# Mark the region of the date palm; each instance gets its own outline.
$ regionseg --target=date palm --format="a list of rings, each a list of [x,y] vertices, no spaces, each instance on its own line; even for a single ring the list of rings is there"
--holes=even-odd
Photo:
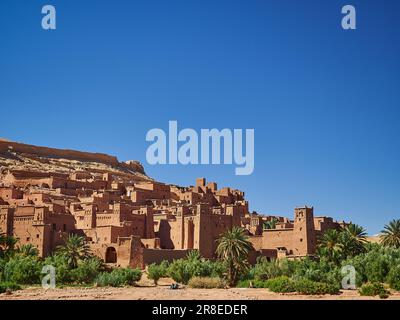
[[[367,234],[364,228],[356,224],[350,224],[345,226],[341,233],[341,241],[343,245],[343,251],[346,256],[354,256],[361,253],[365,251],[365,245],[367,242],[366,238]]]
[[[380,238],[382,245],[390,247],[393,247],[400,248],[400,219],[396,219],[398,220],[393,220],[388,223],[390,224],[385,225],[383,230],[381,232]]]
[[[263,224],[264,229],[274,229],[276,228],[276,224],[279,222],[278,219],[274,218],[273,217],[270,221],[264,222],[264,226]]]
[[[249,251],[253,248],[251,242],[249,241],[244,229],[239,227],[233,227],[232,229],[225,232],[217,241],[217,247],[216,251],[217,255],[220,259],[226,263],[227,269],[227,276],[229,285],[234,285],[237,281],[240,274],[248,269],[248,255]]]
[[[3,233],[1,233],[0,236],[0,256],[9,257],[13,256],[13,255],[15,252],[15,247],[18,242],[18,239],[12,236],[9,236]]]
[[[31,244],[25,244],[21,246],[17,249],[17,254],[20,256],[24,257],[33,256],[38,256],[38,249]]]
[[[340,232],[334,229],[328,229],[318,240],[318,250],[320,255],[327,257],[330,261],[334,262],[338,262],[342,256],[343,250],[343,245],[341,241],[341,237]]]
[[[64,245],[57,247],[57,253],[62,255],[66,257],[68,262],[69,267],[74,268],[78,266],[79,262],[88,258],[91,257],[91,252],[89,246],[85,243],[85,238],[74,234],[70,234]]]

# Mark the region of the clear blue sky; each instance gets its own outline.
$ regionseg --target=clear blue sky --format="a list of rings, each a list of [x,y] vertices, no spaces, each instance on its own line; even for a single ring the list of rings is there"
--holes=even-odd
[[[389,220],[400,217],[400,143],[399,138],[400,102],[400,2],[396,0],[299,1],[295,0],[232,0],[106,1],[50,0],[42,1],[1,0],[0,5],[0,137],[32,144],[109,153],[118,156],[119,160],[137,159],[144,163],[147,174],[161,181],[185,185],[193,184],[196,177],[203,176],[218,182],[220,186],[233,186],[245,191],[253,211],[293,217],[293,207],[306,204],[315,207],[315,214],[353,221],[366,227],[370,234],[378,233]],[[150,166],[145,164],[146,133],[149,129],[159,127],[166,129],[169,120],[177,120],[180,127],[200,128],[255,128],[255,170],[252,176],[234,176],[234,166]],[[41,30],[41,6],[52,3],[57,8],[57,31]],[[357,9],[357,31],[341,30],[341,6],[352,3]]]

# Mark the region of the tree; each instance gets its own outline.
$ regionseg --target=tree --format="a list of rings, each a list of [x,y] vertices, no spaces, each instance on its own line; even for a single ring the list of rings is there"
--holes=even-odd
[[[263,225],[264,229],[275,229],[276,227],[277,222],[278,224],[278,219],[274,218],[273,218],[269,221],[265,221]]]
[[[0,257],[4,257],[9,258],[13,256],[15,252],[15,247],[18,242],[18,239],[12,236],[9,236],[3,233],[0,233]]]
[[[344,256],[355,256],[365,251],[365,245],[367,242],[366,238],[367,234],[364,228],[356,224],[349,224],[344,228],[340,234],[340,240],[343,246],[343,252]]]
[[[389,224],[384,226],[384,230],[381,231],[381,233],[380,237],[382,245],[389,247],[393,247],[400,248],[400,219],[395,220],[395,219],[391,221],[390,220]]]
[[[38,256],[38,249],[31,244],[24,244],[17,249],[17,255],[20,256],[25,257],[32,256],[30,257]]]
[[[319,254],[326,257],[330,261],[337,263],[340,259],[342,255],[343,249],[343,245],[340,238],[341,238],[340,234],[341,233],[334,229],[329,229],[319,238],[318,242],[318,246]]]
[[[226,263],[227,267],[227,274],[228,282],[230,286],[234,285],[237,281],[240,274],[248,270],[248,252],[252,249],[252,245],[247,236],[244,229],[239,227],[233,227],[232,229],[225,232],[217,241],[218,245],[217,246],[216,252],[219,258]]]
[[[57,252],[62,255],[63,255],[67,258],[68,264],[70,268],[74,268],[78,267],[79,262],[83,260],[87,259],[91,257],[91,252],[89,246],[85,242],[85,238],[74,234],[70,234],[64,245],[57,248]]]
[[[163,260],[161,264],[159,264],[153,263],[148,266],[147,274],[148,272],[148,278],[153,280],[155,285],[157,285],[160,278],[165,277],[167,276],[169,264],[168,261]]]

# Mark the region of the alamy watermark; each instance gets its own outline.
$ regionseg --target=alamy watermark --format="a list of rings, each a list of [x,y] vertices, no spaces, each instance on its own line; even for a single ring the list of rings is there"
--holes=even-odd
[[[178,121],[169,121],[168,133],[159,128],[155,128],[148,131],[146,137],[146,141],[153,142],[148,148],[146,152],[146,159],[148,163],[152,165],[159,164],[169,164],[173,165],[180,164],[186,165],[227,164],[227,165],[236,164],[235,175],[249,175],[253,173],[254,169],[254,129],[224,129],[220,130],[216,129],[201,129],[199,134],[195,129],[186,128],[178,131]],[[222,150],[223,157],[221,157],[221,148]]]
[[[51,5],[43,5],[41,12],[44,16],[42,18],[41,25],[44,30],[56,30],[56,10],[55,6]],[[342,7],[341,12],[344,16],[343,16],[341,21],[341,25],[344,30],[356,30],[356,8],[352,5],[346,5]]]
[[[42,288],[47,289],[54,289],[56,286],[56,270],[54,266],[50,265],[44,265],[41,271],[42,274],[46,274],[45,275],[42,279],[41,284],[42,282]]]

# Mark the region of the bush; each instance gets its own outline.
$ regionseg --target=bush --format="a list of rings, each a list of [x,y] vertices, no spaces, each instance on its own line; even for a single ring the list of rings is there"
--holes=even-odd
[[[251,280],[247,279],[248,280],[243,280],[239,281],[236,287],[241,288],[267,288],[267,282],[265,281],[254,279]]]
[[[226,282],[219,278],[205,277],[192,277],[188,283],[188,286],[192,288],[202,288],[206,289],[221,288],[225,288],[226,286]]]
[[[168,275],[175,281],[179,283],[186,284],[189,282],[189,281],[194,275],[192,266],[186,260],[182,259],[177,259],[179,260],[174,260],[170,265],[168,269]]]
[[[70,281],[77,283],[81,283],[88,284],[93,283],[96,278],[103,268],[103,264],[102,260],[96,257],[91,258],[87,259],[80,262],[77,268],[70,270]]]
[[[119,287],[129,285],[133,285],[141,279],[142,274],[141,270],[137,269],[125,268],[117,268],[119,269],[114,269],[110,272],[103,272],[98,275],[96,281],[99,286],[104,286]]]
[[[168,271],[169,263],[166,261],[164,261],[160,264],[156,264],[154,263],[149,265],[148,268],[147,273],[148,271],[148,278],[154,281],[154,284],[157,285],[159,279],[163,277],[167,277],[168,275]]]
[[[393,290],[394,289],[400,292],[400,265],[398,265],[393,267],[392,267],[388,274],[387,278],[387,282]]]
[[[389,293],[384,287],[381,283],[375,282],[371,283],[367,283],[363,285],[359,288],[359,292],[361,296],[375,296],[379,295],[379,297],[383,298],[387,298],[389,294]]]
[[[4,279],[8,282],[12,282],[20,284],[36,284],[40,283],[41,277],[41,265],[36,257],[29,256],[25,257],[16,257],[11,259],[5,264],[4,269]]]
[[[19,290],[22,288],[19,285],[13,282],[3,282],[1,283],[0,284],[0,293],[3,293],[7,291],[7,289],[12,290],[10,291]]]
[[[319,261],[315,261],[308,258],[297,262],[293,277],[297,279],[306,279],[315,282],[319,282],[326,283],[334,285],[340,283],[342,278],[341,269],[339,268],[333,263],[322,257]]]
[[[307,295],[314,295],[333,294],[337,294],[339,291],[339,287],[331,284],[322,283],[320,282],[316,282],[306,279],[299,279],[301,280],[294,281],[294,287],[296,292]]]
[[[287,293],[294,292],[296,291],[294,283],[294,281],[286,276],[282,276],[275,278],[265,281],[265,286],[272,291],[278,293]]]
[[[56,284],[66,284],[74,282],[73,275],[70,268],[68,263],[68,259],[63,255],[56,254],[46,258],[43,264],[44,265],[50,265],[54,267],[56,272]]]
[[[265,287],[269,289],[274,292],[281,293],[286,293],[297,292],[301,294],[310,295],[333,294],[337,294],[340,288],[336,285],[313,281],[308,279],[301,279],[295,280],[291,279],[286,276],[283,276],[268,280],[267,281],[258,283],[254,280],[254,287]]]
[[[1,258],[0,259],[0,282],[4,281],[4,269],[6,264],[6,260],[5,260]]]
[[[225,264],[223,262],[219,261],[206,261],[209,262],[211,265],[211,269],[212,271],[210,275],[211,277],[224,278],[227,272],[227,268]]]
[[[353,258],[343,262],[343,265],[350,265],[354,266],[357,272],[356,279],[357,285],[360,286],[364,283],[369,282],[375,283],[376,282],[385,282],[390,271],[398,265],[400,264],[400,249],[392,248],[386,248],[376,244],[367,246],[367,252],[359,255]]]
[[[285,259],[267,261],[265,257],[261,257],[263,258],[258,259],[257,264],[254,266],[253,271],[254,278],[258,280],[266,280],[283,276],[290,276],[293,272],[292,267],[294,263]]]

